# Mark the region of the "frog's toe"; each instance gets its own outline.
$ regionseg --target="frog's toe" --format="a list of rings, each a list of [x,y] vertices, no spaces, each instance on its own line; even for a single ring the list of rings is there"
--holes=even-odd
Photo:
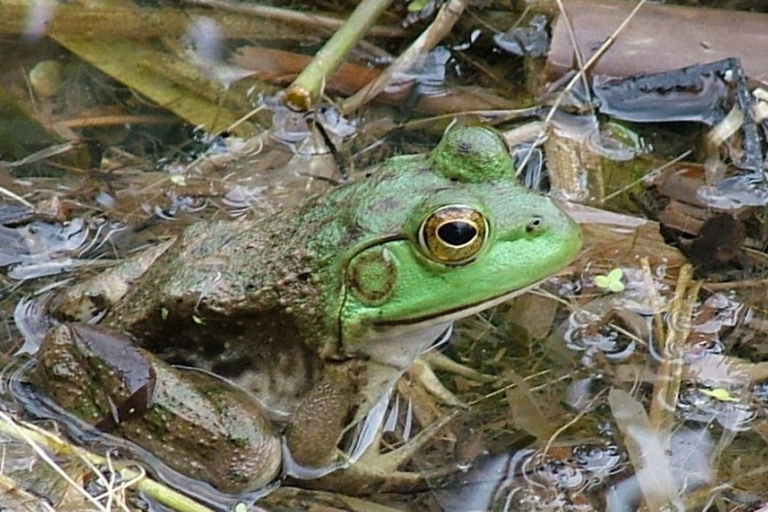
[[[462,408],[469,408],[454,393],[444,386],[434,372],[436,369],[464,377],[479,382],[496,382],[496,377],[480,373],[447,357],[437,350],[431,350],[415,360],[408,372],[409,377],[420,384],[423,388],[439,401],[444,404]]]
[[[438,485],[458,471],[457,465],[448,465],[425,471],[414,472],[408,471],[400,471],[399,468],[407,462],[444,427],[454,419],[457,413],[450,413],[439,418],[401,446],[386,453],[380,453],[381,433],[360,458],[348,467],[334,472],[316,480],[305,482],[301,486],[319,489],[326,489],[353,495],[362,495],[385,492],[403,493]]]

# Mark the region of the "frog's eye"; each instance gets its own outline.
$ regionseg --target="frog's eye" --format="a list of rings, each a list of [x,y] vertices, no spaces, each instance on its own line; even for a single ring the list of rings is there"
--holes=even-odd
[[[428,256],[442,263],[453,265],[459,265],[468,263],[473,260],[483,246],[488,236],[488,223],[482,213],[471,207],[463,205],[452,205],[442,207],[432,212],[424,221],[419,230],[418,237],[421,248]]]

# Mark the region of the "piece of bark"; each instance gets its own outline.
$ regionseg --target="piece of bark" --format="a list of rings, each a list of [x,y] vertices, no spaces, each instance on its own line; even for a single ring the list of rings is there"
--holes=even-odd
[[[673,229],[677,231],[691,235],[696,235],[701,229],[707,219],[709,214],[705,209],[672,199],[669,203],[659,215],[659,221],[662,226]]]
[[[659,224],[653,221],[563,201],[557,201],[581,227],[584,238],[584,248],[577,263],[572,264],[572,268],[581,268],[589,262],[594,265],[609,261],[612,268],[620,265],[624,262],[635,262],[644,257],[648,258],[652,267],[663,263],[675,277],[678,269],[686,260],[680,251],[664,242],[659,233]]]
[[[722,210],[708,203],[699,195],[699,191],[706,186],[704,169],[701,165],[689,163],[681,163],[669,169],[653,182],[660,194],[670,199],[669,203],[659,216],[659,220],[663,226],[692,235],[697,235],[704,223],[714,216],[724,213],[731,213],[742,219],[746,219],[755,208],[747,206],[731,210]]]
[[[697,236],[689,247],[684,252],[694,265],[699,275],[705,275],[711,271],[727,268],[731,265],[741,266],[746,260],[743,248],[746,236],[744,224],[731,214],[721,214],[712,217],[703,224]]]
[[[768,25],[768,14],[676,6],[646,3],[640,9],[611,47],[593,66],[589,73],[616,76],[627,76],[639,73],[656,73],[676,69],[695,64],[707,63],[731,57],[739,58],[749,79],[768,82]],[[636,3],[604,0],[562,0],[574,30],[576,40],[586,62],[633,9]],[[565,20],[562,16],[556,21],[546,72],[549,79],[554,80],[575,67],[575,57]]]
[[[684,202],[706,210],[709,206],[698,194],[699,189],[706,185],[705,181],[705,171],[702,165],[686,163],[682,163],[673,167],[656,179],[653,184],[657,186],[659,193],[672,199]]]

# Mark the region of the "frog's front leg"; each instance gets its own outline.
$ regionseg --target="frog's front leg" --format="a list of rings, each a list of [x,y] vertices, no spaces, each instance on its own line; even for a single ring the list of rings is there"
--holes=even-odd
[[[311,474],[320,472],[337,464],[338,454],[337,446],[342,438],[346,426],[349,422],[355,394],[353,382],[345,372],[354,370],[343,364],[326,363],[324,370],[324,377],[317,382],[303,399],[289,421],[285,433],[287,447],[290,453],[291,463],[298,466],[293,468],[294,472]],[[293,471],[289,466],[288,471]]]
[[[359,395],[365,386],[366,366],[359,359],[341,363],[327,363],[324,369],[324,377],[304,398],[293,415],[286,429],[286,441],[290,459],[286,463],[287,474],[304,480],[302,486],[317,489],[324,489],[355,495],[383,492],[406,492],[422,487],[426,483],[455,473],[455,468],[443,468],[430,472],[411,472],[398,470],[416,454],[419,449],[434,438],[435,434],[452,420],[454,415],[448,414],[429,425],[416,436],[397,449],[384,453],[380,453],[381,425],[375,438],[356,461],[352,461],[337,448],[342,438],[354,424],[354,420],[358,415],[357,407],[366,400]]]
[[[256,402],[245,392],[207,374],[194,371],[181,371],[164,363],[150,353],[135,347],[124,335],[108,329],[81,324],[66,324],[49,331],[38,354],[36,380],[43,391],[62,407],[94,426],[117,433],[151,452],[168,465],[182,473],[207,482],[224,492],[236,494],[261,488],[277,478],[281,465],[281,442]]]

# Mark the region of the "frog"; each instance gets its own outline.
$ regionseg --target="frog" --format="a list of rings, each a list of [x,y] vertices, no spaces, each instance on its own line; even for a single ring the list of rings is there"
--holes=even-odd
[[[295,207],[260,218],[201,222],[191,225],[136,274],[135,283],[113,295],[98,319],[70,297],[60,298],[52,309],[58,323],[47,334],[38,353],[34,380],[44,395],[65,411],[100,429],[110,431],[150,450],[170,467],[232,495],[262,488],[285,472],[307,479],[352,470],[357,465],[340,446],[352,430],[364,426],[387,399],[394,385],[419,356],[448,334],[453,322],[509,300],[563,269],[577,256],[582,244],[580,227],[551,199],[516,183],[514,162],[500,133],[485,126],[461,126],[448,131],[430,153],[395,156],[366,173],[365,177],[303,200]]]

